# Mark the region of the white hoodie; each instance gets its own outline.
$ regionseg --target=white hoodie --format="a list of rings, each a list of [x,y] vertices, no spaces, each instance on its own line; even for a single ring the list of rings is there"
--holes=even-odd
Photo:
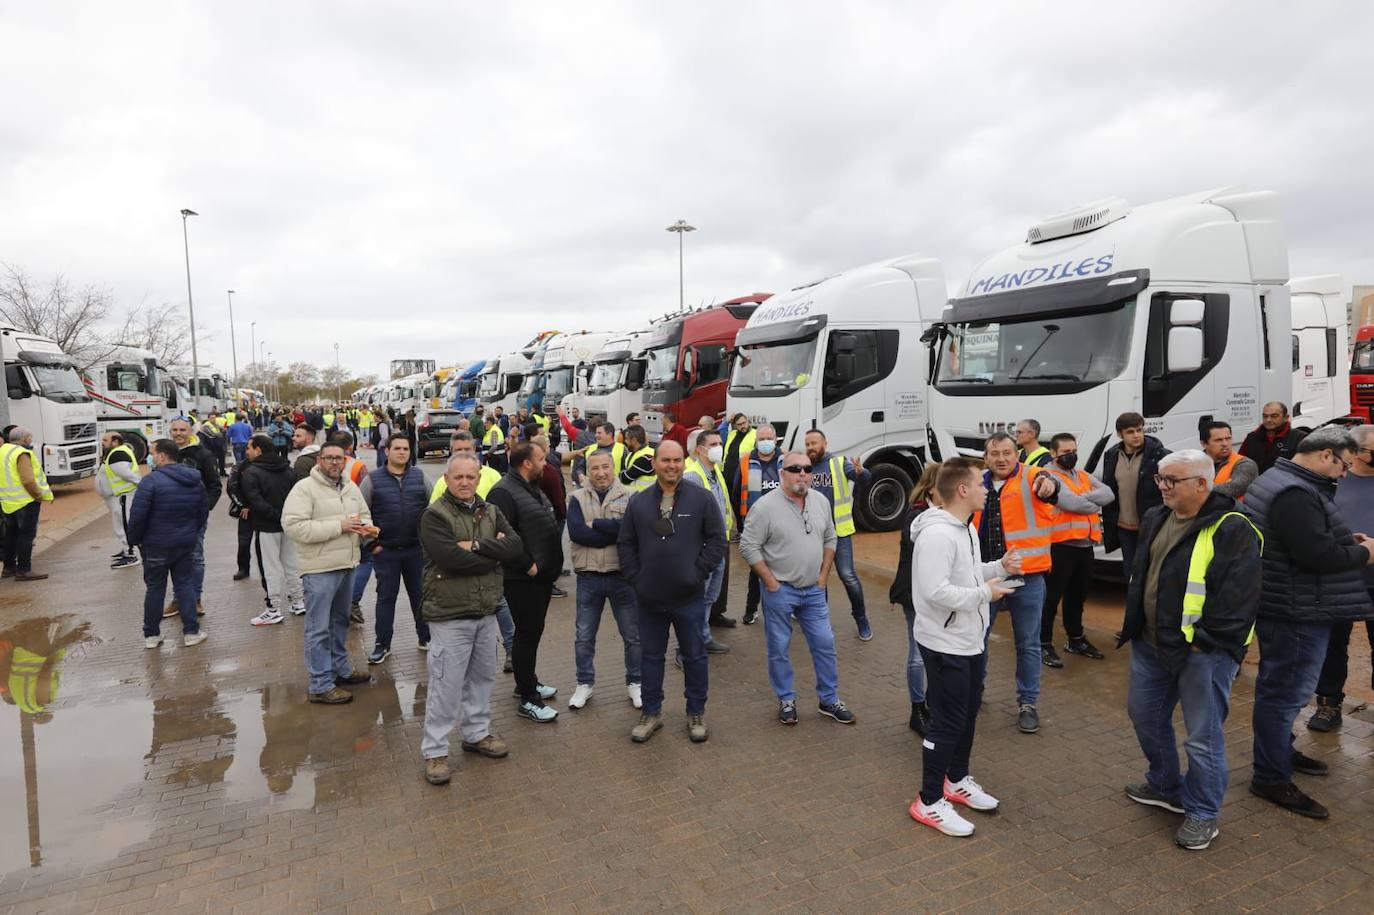
[[[962,523],[947,511],[932,506],[920,514],[912,524],[912,598],[915,611],[914,636],[919,645],[931,650],[951,655],[972,656],[984,652],[989,616],[990,591],[987,580],[1007,575],[1000,561],[983,563],[976,532],[971,524]]]

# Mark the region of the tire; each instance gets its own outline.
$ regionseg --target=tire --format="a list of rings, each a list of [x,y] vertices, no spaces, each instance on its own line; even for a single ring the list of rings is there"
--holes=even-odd
[[[137,464],[142,465],[145,463],[149,450],[149,446],[146,440],[141,433],[134,431],[121,431],[125,443],[133,449]]]
[[[866,468],[873,474],[869,484],[856,493],[855,513],[858,526],[864,530],[880,532],[897,530],[907,507],[913,480],[905,469],[895,464],[883,463]]]

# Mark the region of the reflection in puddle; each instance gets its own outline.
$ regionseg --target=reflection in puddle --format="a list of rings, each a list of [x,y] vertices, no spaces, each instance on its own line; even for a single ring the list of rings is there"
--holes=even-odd
[[[146,676],[154,695],[91,701],[57,701],[62,667],[81,657],[91,640],[87,625],[62,618],[24,622],[0,634],[0,692],[6,708],[0,715],[0,734],[18,732],[19,740],[0,736],[0,809],[27,814],[0,818],[0,875],[23,866],[96,861],[116,856],[123,847],[148,839],[158,824],[146,816],[129,816],[131,809],[149,810],[182,788],[217,785],[229,802],[269,801],[273,806],[296,810],[353,796],[357,789],[348,761],[379,746],[385,730],[423,712],[423,689],[381,678],[373,685],[357,688],[352,704],[326,710],[307,704],[305,684],[275,684],[257,692],[222,694],[210,682],[188,692],[159,694],[179,684],[155,665]],[[116,691],[106,684],[86,696]]]

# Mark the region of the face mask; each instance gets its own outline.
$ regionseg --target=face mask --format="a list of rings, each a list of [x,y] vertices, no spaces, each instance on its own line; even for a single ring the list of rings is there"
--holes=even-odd
[[[757,442],[757,448],[760,454],[764,456],[769,456],[776,450],[776,442],[772,440],[762,440]]]
[[[708,458],[713,464],[721,462],[723,455],[723,447],[719,445],[709,447],[708,452]]]
[[[1066,470],[1073,470],[1076,466],[1078,458],[1077,452],[1071,452],[1058,456],[1055,460],[1058,465]]]

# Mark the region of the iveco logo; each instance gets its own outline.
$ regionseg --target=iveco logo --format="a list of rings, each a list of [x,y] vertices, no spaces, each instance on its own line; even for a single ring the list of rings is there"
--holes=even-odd
[[[980,422],[978,425],[978,432],[983,435],[989,435],[999,432],[1010,432],[1017,426],[1015,421],[1010,422]]]

